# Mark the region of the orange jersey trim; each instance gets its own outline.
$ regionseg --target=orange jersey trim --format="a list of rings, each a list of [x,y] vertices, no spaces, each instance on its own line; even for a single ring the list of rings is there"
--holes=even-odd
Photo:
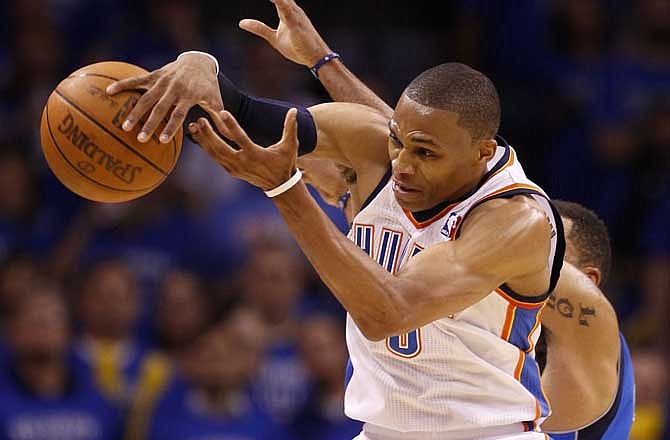
[[[415,219],[413,215],[410,210],[403,209],[403,211],[407,217],[417,229],[422,229],[437,221],[446,215],[453,207],[457,206],[461,202],[457,202],[448,206],[441,211],[433,217],[423,222],[420,222]]]
[[[518,349],[519,353],[519,357],[514,372],[514,376],[519,382],[521,379],[521,375],[525,361],[525,353],[522,349]]]
[[[512,325],[514,321],[516,308],[513,304],[508,304],[505,320],[502,331],[501,336],[502,339],[509,341],[511,333]]]
[[[528,350],[526,350],[527,354],[534,350],[535,346],[535,342],[531,341],[531,337],[538,327],[540,325],[541,317],[542,312],[546,303],[542,303],[542,305],[540,309],[536,315],[536,319],[534,324],[529,333],[528,334],[527,339],[529,346]]]

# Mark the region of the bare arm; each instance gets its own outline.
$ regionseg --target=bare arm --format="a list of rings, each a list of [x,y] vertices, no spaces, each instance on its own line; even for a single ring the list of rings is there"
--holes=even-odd
[[[517,291],[533,296],[545,291],[549,283],[548,262],[551,228],[543,212],[524,196],[506,200],[494,200],[477,207],[465,222],[460,239],[431,246],[416,256],[396,274],[389,273],[341,233],[313,199],[302,182],[283,194],[273,199],[294,237],[322,279],[352,317],[367,338],[377,340],[412,330],[449,314],[463,310],[488,295],[497,287],[506,282]],[[272,188],[285,181],[295,168],[297,145],[294,111],[287,118],[282,141],[266,149],[253,144],[232,118],[212,115],[224,135],[238,144],[242,149],[236,152],[218,136],[204,119],[189,127],[197,142],[232,174],[266,190]]]
[[[414,258],[395,275],[389,273],[337,230],[314,203],[306,200],[308,194],[300,187],[276,199],[275,203],[301,248],[326,284],[351,315],[361,330],[369,339],[376,340],[407,332],[453,313],[459,312],[480,300],[504,282],[543,272],[548,254],[549,226],[541,214],[522,200],[503,201],[481,205],[466,221],[462,235],[457,241],[442,243],[428,248]],[[533,245],[542,242],[548,243],[546,247]]]
[[[388,150],[388,119],[372,108],[357,104],[347,103],[326,103],[308,108],[317,126],[317,145],[314,152],[306,157],[312,156],[324,159],[329,159],[346,167],[352,168],[356,174],[356,184],[350,188],[357,200],[365,200],[376,186],[390,165]]]
[[[620,351],[619,335],[616,315],[610,303],[590,279],[573,266],[566,262],[563,267],[558,284],[541,315],[542,330],[547,332],[547,364],[542,377],[543,385],[552,406],[552,415],[543,423],[543,429],[552,432],[576,429],[592,422],[605,413],[615,396],[618,379],[617,365]]]
[[[294,0],[273,0],[280,20],[278,27],[274,30],[258,20],[246,19],[240,22],[241,28],[262,38],[286,58],[296,63],[309,68],[313,67],[317,61],[332,51],[314,27],[304,10],[298,6]],[[321,67],[317,76],[334,101],[358,103],[374,108],[389,118],[394,111],[346,67],[340,59],[334,59]]]

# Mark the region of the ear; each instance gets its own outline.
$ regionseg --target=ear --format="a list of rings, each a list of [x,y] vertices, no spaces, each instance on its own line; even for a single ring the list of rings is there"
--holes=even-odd
[[[601,282],[602,278],[602,274],[600,270],[596,267],[592,266],[584,266],[581,270],[596,286],[600,287]]]
[[[478,156],[478,161],[487,162],[491,160],[495,154],[497,150],[497,143],[495,139],[483,139],[478,142],[477,150]]]

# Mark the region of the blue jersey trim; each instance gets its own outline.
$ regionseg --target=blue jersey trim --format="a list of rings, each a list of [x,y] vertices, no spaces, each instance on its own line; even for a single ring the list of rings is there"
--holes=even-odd
[[[351,358],[348,358],[347,364],[345,372],[345,380],[344,387],[346,391],[346,389],[353,375],[353,365],[351,361]]]

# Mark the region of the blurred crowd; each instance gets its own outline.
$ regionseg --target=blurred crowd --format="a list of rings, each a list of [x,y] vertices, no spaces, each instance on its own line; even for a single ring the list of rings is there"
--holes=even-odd
[[[71,194],[51,175],[41,154],[38,125],[44,103],[59,81],[81,66],[98,61],[121,60],[155,70],[186,50],[205,50],[217,56],[224,72],[250,94],[312,105],[329,97],[307,70],[288,62],[261,41],[236,28],[240,18],[256,18],[276,24],[274,5],[267,1],[173,0],[0,0],[0,76],[0,438],[27,440],[48,439],[345,439],[355,437],[361,426],[343,415],[343,384],[347,356],[344,338],[344,313],[297,250],[272,205],[260,191],[231,178],[187,139],[177,168],[160,188],[135,202],[111,205],[90,203]],[[407,83],[422,70],[445,61],[462,61],[487,73],[500,90],[503,111],[502,134],[520,153],[528,175],[553,197],[579,202],[596,211],[608,225],[614,248],[614,268],[606,289],[632,348],[637,380],[637,418],[631,439],[667,439],[668,296],[670,292],[670,76],[670,3],[666,0],[449,0],[436,15],[434,2],[337,1],[329,3],[305,0],[301,4],[332,48],[340,53],[347,65],[388,102],[393,105]],[[348,226],[342,213],[318,200],[344,233]]]

